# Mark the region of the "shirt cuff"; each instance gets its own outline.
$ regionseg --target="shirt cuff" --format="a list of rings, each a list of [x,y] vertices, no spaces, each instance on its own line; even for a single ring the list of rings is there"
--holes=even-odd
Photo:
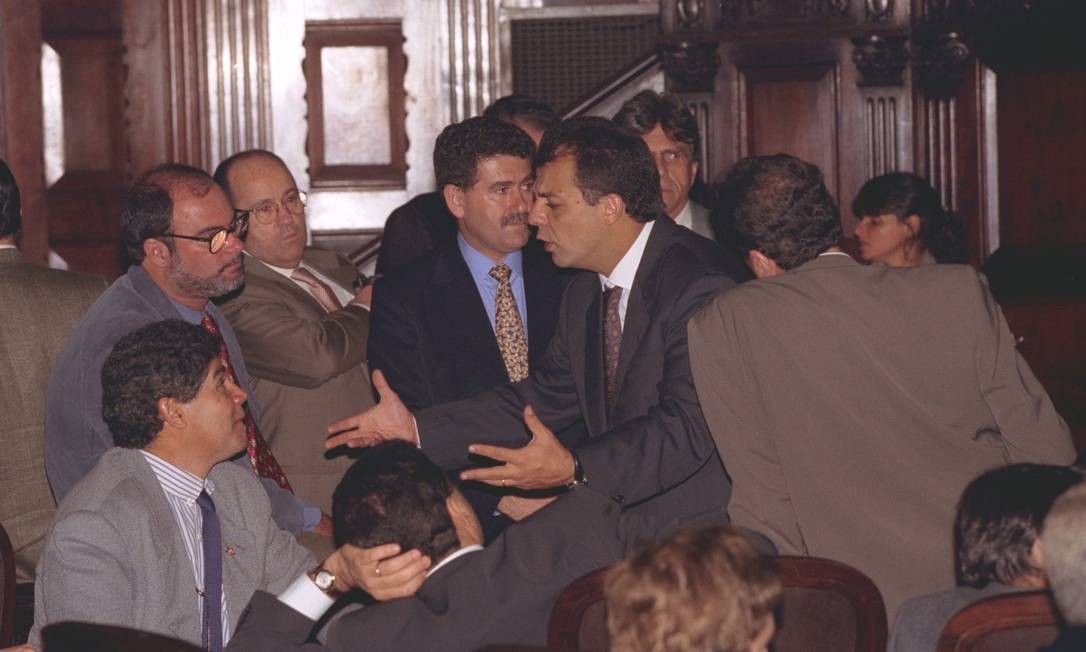
[[[303,502],[302,503],[303,532],[313,532],[322,519],[322,513],[319,507]]]
[[[421,441],[421,437],[417,423],[417,419],[412,415],[413,426],[415,434],[416,446],[420,449],[422,449]]]
[[[318,621],[334,603],[333,599],[322,591],[311,581],[307,575],[303,574],[277,596],[277,600],[313,621]]]

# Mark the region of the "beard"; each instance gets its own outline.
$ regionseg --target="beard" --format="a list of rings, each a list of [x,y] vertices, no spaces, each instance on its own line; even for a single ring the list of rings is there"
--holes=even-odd
[[[242,254],[239,252],[236,257],[228,262],[213,276],[204,278],[193,274],[183,267],[179,257],[175,256],[171,259],[170,268],[170,276],[179,289],[189,296],[208,299],[226,294],[235,290],[244,282],[244,274],[239,274],[236,279],[227,278],[223,274],[226,268],[231,266],[236,262],[240,262],[243,271],[244,262]]]

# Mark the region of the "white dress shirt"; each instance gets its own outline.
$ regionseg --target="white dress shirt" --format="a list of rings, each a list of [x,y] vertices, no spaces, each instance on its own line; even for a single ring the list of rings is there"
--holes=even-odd
[[[629,299],[636,275],[655,221],[651,221],[644,224],[640,233],[623,257],[608,276],[600,274],[601,288],[605,290],[617,286],[623,289],[618,306],[621,323],[624,329],[626,315]]]

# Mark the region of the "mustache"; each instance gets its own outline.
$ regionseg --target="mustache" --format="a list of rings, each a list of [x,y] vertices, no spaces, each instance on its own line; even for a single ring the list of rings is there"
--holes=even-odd
[[[522,212],[509,213],[503,216],[501,220],[501,227],[527,224],[528,218],[528,211],[520,211]]]

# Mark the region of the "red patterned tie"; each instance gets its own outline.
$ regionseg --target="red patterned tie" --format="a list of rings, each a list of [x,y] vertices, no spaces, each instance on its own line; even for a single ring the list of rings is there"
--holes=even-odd
[[[248,458],[253,468],[259,476],[270,478],[279,484],[282,488],[294,492],[281,467],[275,458],[253,419],[247,401],[243,406]],[[215,321],[208,313],[204,312],[201,324],[205,329],[217,337],[220,343],[220,359],[224,367],[235,384],[240,385],[230,362],[228,349]]]

